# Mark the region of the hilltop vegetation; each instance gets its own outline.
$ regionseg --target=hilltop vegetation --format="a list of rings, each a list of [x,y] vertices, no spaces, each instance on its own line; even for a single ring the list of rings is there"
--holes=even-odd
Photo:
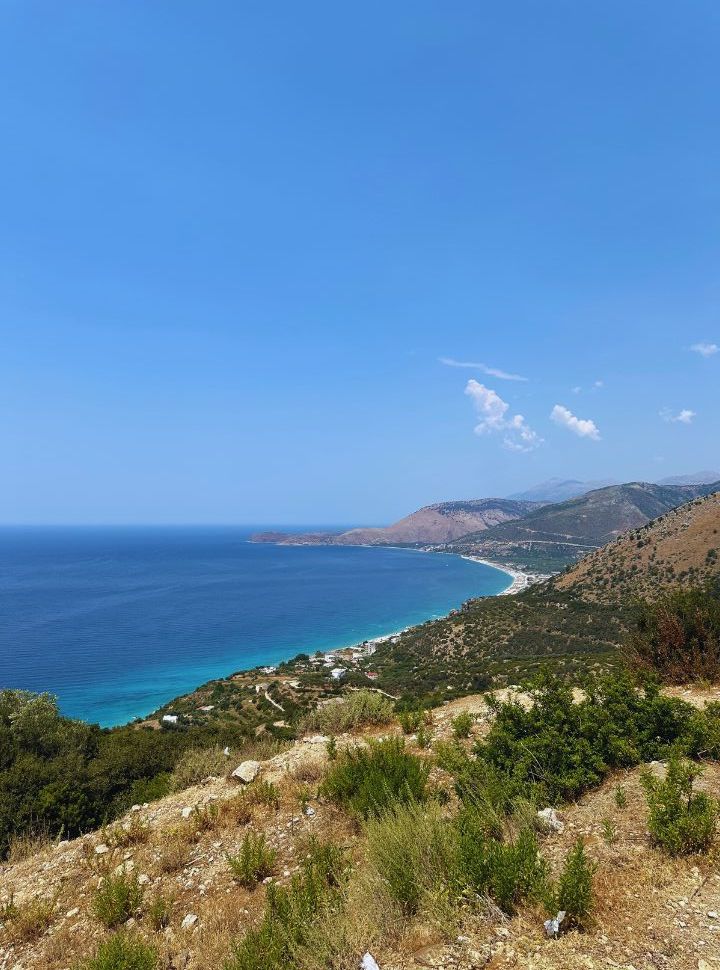
[[[548,571],[556,571],[612,541],[624,532],[643,527],[649,521],[690,500],[716,491],[719,485],[662,486],[645,483],[631,483],[594,490],[577,498],[536,509],[517,520],[505,523],[475,534],[469,534],[446,545],[445,550],[477,555],[493,560]]]
[[[670,586],[705,582],[720,572],[720,492],[716,491],[665,513],[656,519],[628,532],[580,562],[572,569],[555,579],[553,585],[559,590],[575,592],[587,600],[620,601],[636,596],[652,597]]]

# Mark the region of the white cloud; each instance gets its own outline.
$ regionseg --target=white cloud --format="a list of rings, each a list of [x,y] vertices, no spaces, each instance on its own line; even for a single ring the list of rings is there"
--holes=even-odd
[[[566,428],[581,437],[586,437],[592,440],[600,440],[600,434],[598,428],[592,420],[588,419],[581,419],[577,417],[566,407],[562,405],[556,404],[551,412],[550,417],[556,424]]]
[[[501,380],[518,381],[527,381],[528,378],[515,374],[507,372],[497,368],[490,367],[483,363],[477,362],[459,361],[452,358],[442,357],[438,361],[446,366],[460,368],[473,369]]]
[[[699,342],[693,345],[692,345],[690,349],[704,357],[708,357],[712,356],[720,351],[720,347],[716,343],[703,342]]]
[[[478,416],[478,422],[474,428],[475,434],[482,435],[505,431],[503,443],[508,450],[525,452],[532,450],[542,444],[542,439],[530,428],[522,415],[508,415],[509,405],[496,392],[471,378],[466,385],[465,392],[472,400]]]
[[[582,390],[582,386],[576,386],[572,388],[572,392],[575,394],[580,394]]]
[[[599,389],[604,387],[604,381],[602,380],[596,380],[594,383],[593,387]]]
[[[681,423],[687,425],[689,425],[696,416],[696,413],[690,409],[683,409],[675,414],[668,408],[661,410],[660,415],[665,421],[673,423]]]

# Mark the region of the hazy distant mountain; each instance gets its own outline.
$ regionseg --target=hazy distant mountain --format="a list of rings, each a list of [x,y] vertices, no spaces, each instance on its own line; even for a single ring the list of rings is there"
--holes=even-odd
[[[415,512],[386,528],[360,528],[341,533],[286,534],[275,532],[257,534],[251,537],[252,542],[277,542],[285,544],[380,545],[409,545],[443,543],[515,519],[532,511],[539,506],[533,502],[491,498],[445,502],[425,507]]]
[[[700,471],[695,473],[667,477],[657,482],[660,485],[682,485],[709,484],[720,481],[720,472],[714,471]]]
[[[585,494],[590,491],[616,484],[616,480],[603,480],[589,481],[569,480],[558,478],[551,478],[523,492],[512,494],[507,498],[524,501],[539,501],[553,503],[565,501]],[[717,480],[720,476],[707,479],[707,482]]]

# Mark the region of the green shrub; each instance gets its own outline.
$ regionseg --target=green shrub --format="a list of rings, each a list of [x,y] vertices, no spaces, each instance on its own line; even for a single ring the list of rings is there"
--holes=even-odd
[[[272,782],[262,780],[254,784],[251,790],[252,797],[256,804],[264,805],[277,810],[280,804],[280,793],[278,787]]]
[[[138,938],[132,937],[124,933],[117,933],[107,941],[100,944],[94,957],[81,964],[78,970],[157,970],[159,963],[157,949]]]
[[[225,970],[284,970],[297,964],[296,956],[308,940],[319,913],[338,903],[339,890],[344,878],[344,863],[341,852],[332,845],[313,842],[298,874],[293,877],[288,887],[268,886],[266,910],[259,926],[247,932],[243,939],[234,945],[231,957],[225,964]]]
[[[720,597],[717,584],[673,591],[656,601],[643,604],[635,633],[631,639],[627,653],[630,663],[637,668],[654,673],[667,683],[685,683],[697,680],[717,681],[720,677]]]
[[[405,735],[415,734],[423,723],[423,712],[418,710],[402,711],[398,716],[399,722],[402,730]]]
[[[373,742],[367,747],[348,751],[336,760],[330,769],[320,790],[322,795],[343,805],[355,815],[367,818],[375,814],[379,814],[396,803],[421,801],[425,798],[427,781],[430,765],[407,751],[402,738],[390,738],[380,742]]]
[[[318,708],[307,716],[302,722],[301,727],[302,731],[318,730],[324,733],[343,733],[365,726],[389,723],[393,719],[394,707],[390,700],[375,691],[365,689],[347,694],[341,701],[328,703]]]
[[[234,880],[248,889],[252,889],[264,878],[271,875],[277,856],[277,852],[269,847],[263,834],[255,834],[250,832],[245,835],[238,855],[226,857]]]
[[[489,895],[504,912],[511,915],[520,901],[526,898],[540,898],[546,885],[547,867],[539,855],[537,842],[533,833],[528,830],[522,831],[513,842],[504,843],[495,838],[486,836],[484,817],[473,809],[464,809],[457,821],[459,844],[459,870],[461,883],[468,889],[480,895]]]
[[[105,877],[101,885],[95,893],[92,903],[92,910],[97,919],[105,926],[109,928],[114,928],[126,922],[130,917],[135,915],[142,904],[143,890],[135,875],[122,873]]]
[[[375,888],[375,893],[389,898],[390,903],[398,904],[405,915],[415,914],[427,900],[436,898],[456,885],[457,857],[457,841],[453,828],[442,815],[440,807],[434,803],[412,802],[406,805],[398,805],[381,816],[372,818],[366,824],[368,865]]]
[[[171,920],[173,903],[171,898],[158,894],[151,901],[146,910],[146,917],[151,927],[156,931],[158,931],[168,926]]]
[[[469,737],[474,723],[474,719],[469,711],[461,711],[452,721],[452,728],[455,738],[460,739],[465,739]]]
[[[572,850],[568,853],[557,883],[549,897],[548,908],[551,914],[563,909],[566,914],[563,928],[586,926],[592,910],[592,879],[597,866],[588,860],[582,839],[578,839]]]
[[[627,796],[626,791],[622,785],[618,785],[615,790],[614,794],[614,798],[616,806],[620,809],[624,809],[627,804]]]
[[[495,771],[507,802],[521,795],[544,805],[574,799],[588,789],[597,786],[612,769],[625,767],[663,757],[678,740],[686,740],[691,736],[694,712],[689,704],[661,695],[657,686],[646,683],[641,689],[626,675],[587,680],[585,697],[575,704],[570,686],[547,674],[541,677],[531,692],[534,703],[526,709],[516,702],[497,704],[495,721],[485,740],[476,746],[477,761],[468,763],[460,783],[463,788],[483,787],[488,767]],[[474,775],[480,776],[476,785]]]
[[[674,755],[668,761],[666,777],[663,781],[646,771],[641,778],[649,809],[648,827],[653,841],[669,853],[675,855],[707,851],[714,838],[718,812],[717,802],[706,793],[693,791],[694,781],[702,771],[699,767]]]
[[[193,785],[199,784],[205,778],[211,776],[221,776],[226,774],[228,769],[228,759],[224,756],[222,747],[217,746],[205,749],[191,748],[182,755],[175,766],[170,779],[170,786],[173,791],[181,791]]]
[[[617,827],[613,821],[609,817],[605,817],[601,823],[603,838],[609,844],[613,844],[617,839]]]

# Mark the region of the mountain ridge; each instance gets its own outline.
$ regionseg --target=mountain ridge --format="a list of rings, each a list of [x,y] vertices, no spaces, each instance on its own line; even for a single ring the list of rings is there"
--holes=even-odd
[[[555,571],[610,542],[623,532],[643,526],[649,521],[693,499],[716,491],[720,484],[666,486],[643,482],[631,482],[591,491],[580,497],[543,506],[511,523],[504,523],[476,534],[469,534],[444,546],[446,551],[477,555],[503,563]]]
[[[347,545],[420,545],[453,541],[471,532],[479,531],[526,514],[537,507],[539,503],[499,498],[485,498],[441,502],[426,506],[408,515],[387,527],[358,528],[338,533],[327,532],[294,534],[279,532],[263,532],[254,534],[249,541],[260,543],[273,542],[293,545],[316,544]]]

